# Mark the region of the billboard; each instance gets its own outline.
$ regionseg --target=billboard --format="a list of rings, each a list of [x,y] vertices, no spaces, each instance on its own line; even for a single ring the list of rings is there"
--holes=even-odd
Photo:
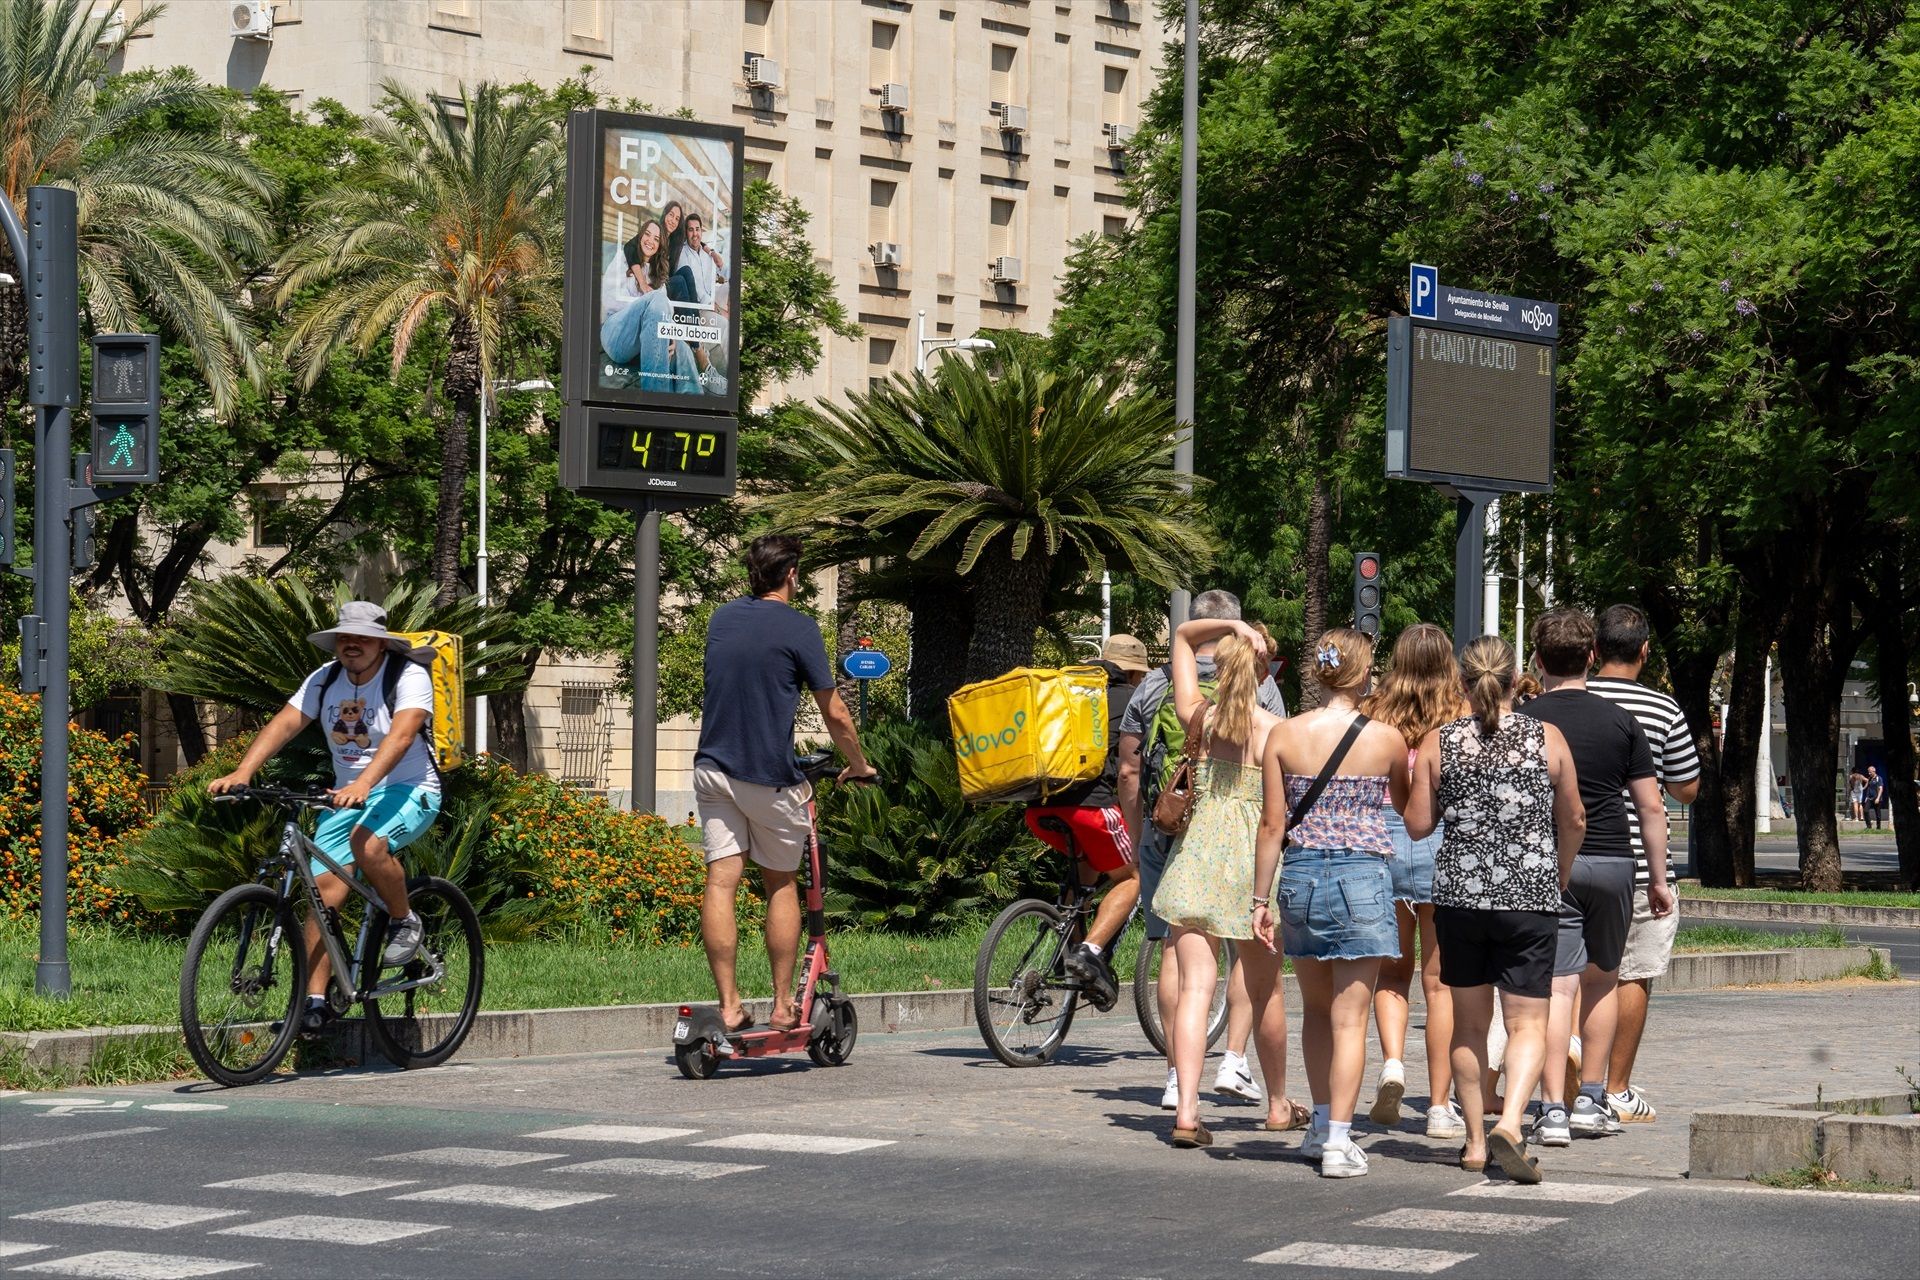
[[[738,409],[739,291],[742,245],[743,132],[737,128],[626,113],[576,111],[568,121],[565,396],[569,402],[732,414]]]

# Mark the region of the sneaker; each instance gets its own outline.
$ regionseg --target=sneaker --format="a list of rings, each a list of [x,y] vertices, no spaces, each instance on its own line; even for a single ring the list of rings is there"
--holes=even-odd
[[[1557,1106],[1547,1109],[1533,1127],[1532,1138],[1543,1146],[1552,1147],[1568,1147],[1571,1143],[1570,1119],[1567,1111],[1563,1108]]]
[[[1224,1056],[1212,1087],[1214,1091],[1255,1105],[1265,1100],[1261,1089],[1251,1075],[1246,1058],[1233,1054]]]
[[[1078,981],[1083,992],[1098,1011],[1104,1013],[1113,1007],[1118,997],[1118,983],[1105,952],[1095,955],[1084,943],[1067,953],[1063,960],[1063,966],[1069,976]]]
[[[1574,1099],[1567,1122],[1571,1134],[1586,1137],[1606,1136],[1620,1131],[1620,1126],[1613,1118],[1605,1105],[1596,1102],[1587,1095],[1583,1094]]]
[[[1377,1096],[1369,1112],[1369,1118],[1376,1124],[1389,1127],[1397,1125],[1401,1117],[1401,1103],[1405,1090],[1404,1066],[1399,1060],[1387,1059],[1381,1070]]]
[[[390,921],[387,932],[387,942],[382,955],[382,962],[385,967],[400,967],[412,960],[419,953],[424,937],[424,924],[416,914],[410,913],[407,918]]]
[[[302,1037],[311,1037],[319,1035],[336,1017],[329,1004],[325,1002],[317,1003],[309,1002],[305,1009],[298,1015],[298,1034]],[[270,1025],[271,1034],[278,1035],[286,1024],[277,1020]]]
[[[1607,1098],[1610,1107],[1618,1121],[1623,1124],[1654,1123],[1657,1117],[1656,1109],[1643,1097],[1630,1088],[1617,1093],[1608,1093]]]
[[[1177,1110],[1179,1095],[1177,1076],[1175,1069],[1169,1068],[1164,1091],[1160,1103],[1160,1110],[1173,1111]]]
[[[1368,1173],[1368,1161],[1365,1153],[1356,1145],[1349,1141],[1336,1146],[1327,1146],[1321,1159],[1320,1176],[1328,1178],[1350,1178],[1364,1176]]]
[[[1318,1161],[1323,1158],[1328,1138],[1328,1130],[1324,1128],[1316,1121],[1309,1128],[1298,1150],[1300,1155],[1310,1161]]]
[[[1426,1136],[1438,1139],[1465,1139],[1466,1127],[1462,1118],[1450,1105],[1429,1107],[1426,1114]]]

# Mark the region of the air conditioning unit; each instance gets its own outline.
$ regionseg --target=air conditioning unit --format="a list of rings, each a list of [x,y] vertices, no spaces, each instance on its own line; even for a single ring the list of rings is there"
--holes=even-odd
[[[105,24],[101,27],[96,42],[96,47],[107,48],[118,42],[126,31],[126,17],[123,9],[115,5],[109,12],[105,5],[93,9],[91,16],[96,20],[106,17]]]
[[[996,111],[999,121],[1001,131],[1016,134],[1025,134],[1028,130],[1029,113],[1027,107],[1010,104],[1000,104]]]
[[[880,109],[885,112],[896,113],[905,113],[909,106],[909,88],[903,84],[888,83],[880,86]]]
[[[996,284],[1010,284],[1018,282],[1021,277],[1021,261],[1017,257],[1002,255],[990,260],[989,279]]]
[[[777,89],[781,87],[781,67],[777,61],[768,57],[755,55],[747,57],[745,65],[745,80],[750,87],[765,89]]]
[[[1116,123],[1107,123],[1102,125],[1106,144],[1109,149],[1122,149],[1130,142],[1135,132],[1134,126]]]
[[[897,268],[901,266],[903,258],[901,245],[894,242],[879,242],[870,246],[870,251],[876,267]]]
[[[231,38],[260,41],[271,41],[274,23],[273,7],[270,0],[234,0],[230,7],[230,34]]]

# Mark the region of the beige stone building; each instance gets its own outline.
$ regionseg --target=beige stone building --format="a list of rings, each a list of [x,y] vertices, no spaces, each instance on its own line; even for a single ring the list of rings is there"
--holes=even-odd
[[[266,83],[309,103],[329,96],[360,112],[373,108],[388,77],[415,90],[450,96],[462,82],[529,80],[548,85],[587,69],[607,94],[744,128],[749,175],[769,178],[813,210],[813,244],[866,333],[859,341],[833,343],[816,375],[781,393],[828,396],[915,365],[920,312],[928,339],[971,336],[978,328],[1046,328],[1070,239],[1118,230],[1128,215],[1120,190],[1121,150],[1162,63],[1163,34],[1147,0],[170,0],[146,37],[130,43],[126,68],[183,65],[212,83],[246,89]],[[591,695],[575,690],[563,724],[561,684],[604,685],[603,667],[556,662],[539,677],[531,726],[541,766],[560,771],[564,731],[574,765],[584,760],[579,734],[604,735],[611,744],[600,770],[617,790],[627,779],[625,706],[582,719]],[[663,812],[684,813],[691,728],[664,726],[659,791]],[[144,0],[119,0],[130,19]]]

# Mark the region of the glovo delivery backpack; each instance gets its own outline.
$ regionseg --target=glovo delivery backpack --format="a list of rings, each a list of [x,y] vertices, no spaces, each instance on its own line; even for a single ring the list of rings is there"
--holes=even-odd
[[[1071,786],[1099,778],[1108,757],[1107,673],[1097,666],[1077,666],[1060,669],[1019,668],[1000,677],[962,687],[947,701],[962,793],[970,802],[1044,801]]]
[[[428,754],[436,772],[442,773],[459,767],[464,759],[464,675],[462,641],[459,635],[441,631],[393,632],[411,647],[402,657],[427,669],[433,688],[433,712],[426,723]],[[389,663],[385,668],[382,685],[384,704],[391,709],[402,668],[398,663]],[[329,664],[318,698],[323,706],[330,687],[343,671],[337,660]]]

